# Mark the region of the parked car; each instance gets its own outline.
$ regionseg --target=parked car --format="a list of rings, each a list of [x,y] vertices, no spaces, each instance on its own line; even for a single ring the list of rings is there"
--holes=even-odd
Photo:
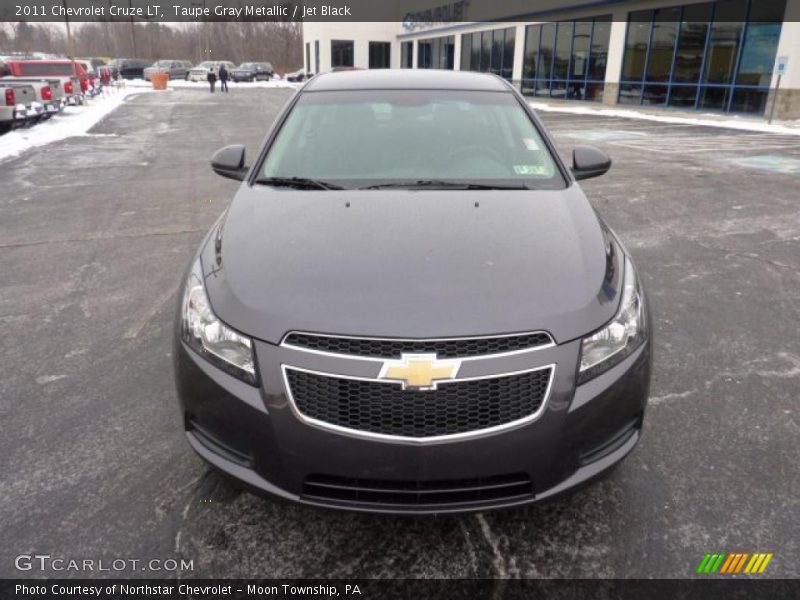
[[[151,66],[145,69],[143,73],[145,79],[149,81],[152,74],[157,72],[168,73],[171,80],[184,79],[188,79],[189,72],[192,68],[191,62],[182,60],[159,60]]]
[[[63,59],[56,60],[10,60],[5,63],[13,76],[18,77],[58,78],[61,82],[69,104],[83,104],[85,95],[91,91],[91,78],[80,62]]]
[[[133,59],[123,58],[111,60],[104,68],[110,69],[111,77],[114,79],[120,78],[125,79],[144,79],[144,69],[152,65],[152,61],[141,59]]]
[[[313,77],[313,74],[307,74],[304,68],[290,73],[287,73],[284,77],[286,81],[293,82],[300,82],[304,81]]]
[[[86,94],[93,97],[99,95],[101,92],[101,88],[99,75],[95,70],[93,66],[89,61],[81,60],[76,60],[86,71],[89,79],[89,83],[88,87],[85,91]]]
[[[6,133],[15,128],[26,124],[29,118],[33,118],[33,104],[36,100],[35,89],[30,85],[5,83],[0,80],[0,134]]]
[[[47,119],[56,114],[64,107],[61,101],[54,96],[53,85],[46,80],[7,78],[2,78],[0,81],[5,85],[14,87],[29,86],[33,87],[35,94],[35,103],[29,111],[28,119],[35,121]]]
[[[106,59],[98,57],[85,57],[83,58],[77,59],[88,63],[91,65],[91,70],[97,75],[99,76],[100,68],[106,65],[108,61]]]
[[[640,442],[652,369],[651,316],[641,279],[626,248],[589,202],[579,182],[608,172],[612,160],[598,148],[575,147],[570,166],[561,158],[555,142],[526,99],[509,82],[489,73],[423,70],[369,71],[317,75],[284,107],[251,166],[247,166],[244,145],[230,145],[216,152],[210,164],[219,175],[242,182],[229,205],[205,237],[187,267],[178,299],[172,351],[182,423],[190,445],[203,459],[253,491],[302,504],[376,513],[448,513],[516,507],[573,491],[611,471]]]
[[[0,82],[9,85],[21,84],[22,85],[32,85],[35,89],[37,101],[43,104],[45,112],[45,116],[50,116],[57,113],[62,110],[66,103],[66,99],[61,81],[59,78],[25,77],[14,77],[9,67],[0,59]]]
[[[229,61],[206,61],[199,64],[190,70],[187,79],[195,82],[206,81],[208,73],[211,68],[218,70],[220,65],[224,65],[230,74],[236,68],[235,64]]]
[[[246,81],[253,82],[259,80],[269,81],[273,77],[274,69],[271,63],[267,62],[246,62],[231,71],[231,79],[236,82],[241,82]]]

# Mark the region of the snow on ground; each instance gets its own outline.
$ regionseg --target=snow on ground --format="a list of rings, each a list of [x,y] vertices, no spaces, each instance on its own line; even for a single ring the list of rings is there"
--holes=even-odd
[[[36,124],[29,128],[19,129],[14,130],[0,137],[0,161],[15,156],[32,148],[39,147],[74,136],[87,135],[87,131],[121,104],[129,97],[148,92],[142,89],[122,89],[118,91],[113,89],[90,100],[84,106],[68,106],[60,113],[47,120]]]
[[[282,80],[273,79],[269,81],[243,82],[238,82],[229,81],[228,85],[231,90],[238,88],[250,89],[257,88],[291,88],[296,89],[302,86],[302,83],[294,83]],[[168,84],[168,88],[183,89],[201,89],[208,92],[209,86],[207,81],[198,82],[181,80],[170,80]],[[127,87],[142,88],[152,88],[151,82],[141,79],[126,81]],[[219,82],[217,82],[217,92],[220,87]]]
[[[752,117],[743,117],[710,113],[699,113],[695,116],[689,116],[684,113],[674,114],[655,114],[638,110],[611,108],[604,108],[585,106],[567,106],[560,104],[553,104],[537,101],[530,101],[530,105],[534,110],[544,112],[559,112],[572,114],[614,117],[644,120],[663,123],[704,126],[733,129],[745,131],[794,135],[800,136],[800,121],[775,121],[770,125],[766,119],[762,120]]]

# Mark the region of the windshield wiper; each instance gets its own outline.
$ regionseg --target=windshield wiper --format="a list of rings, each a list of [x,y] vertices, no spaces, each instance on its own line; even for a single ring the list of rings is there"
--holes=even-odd
[[[388,188],[437,188],[467,190],[528,190],[529,188],[523,184],[485,184],[465,182],[437,180],[418,180],[414,182],[390,182],[375,184],[357,189],[366,190],[370,190]]]
[[[309,178],[297,177],[265,177],[256,179],[255,183],[264,185],[268,185],[278,187],[290,187],[298,189],[312,189],[335,190],[340,190],[345,189],[338,185],[323,181]]]

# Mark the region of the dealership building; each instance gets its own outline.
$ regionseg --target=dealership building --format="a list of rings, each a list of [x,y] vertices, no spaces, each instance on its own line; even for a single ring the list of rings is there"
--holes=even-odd
[[[718,0],[714,1],[636,0],[540,0],[523,4],[512,0],[494,0],[491,4],[492,16],[480,12],[488,9],[474,1],[462,0],[443,5],[427,6],[425,0],[397,0],[405,19],[391,22],[303,22],[305,69],[315,74],[341,67],[370,68],[424,68],[492,72],[510,81],[526,96],[626,106],[642,106],[756,115],[768,114],[775,98],[775,118],[800,120],[800,0]]]

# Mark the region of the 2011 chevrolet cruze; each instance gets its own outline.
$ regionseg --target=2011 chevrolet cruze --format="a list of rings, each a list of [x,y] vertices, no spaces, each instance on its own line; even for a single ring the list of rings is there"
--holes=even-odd
[[[243,146],[224,147],[211,159],[214,171],[243,182],[229,208],[207,234],[186,274],[178,309],[174,358],[178,392],[189,444],[209,463],[255,491],[307,504],[379,512],[451,512],[515,506],[551,497],[602,475],[630,452],[639,440],[649,387],[651,363],[650,318],[640,278],[622,244],[591,207],[576,181],[607,172],[611,161],[599,149],[576,148],[571,169],[564,164],[538,118],[511,85],[493,75],[433,71],[371,71],[316,76],[296,94],[274,124],[252,166],[246,167]]]

